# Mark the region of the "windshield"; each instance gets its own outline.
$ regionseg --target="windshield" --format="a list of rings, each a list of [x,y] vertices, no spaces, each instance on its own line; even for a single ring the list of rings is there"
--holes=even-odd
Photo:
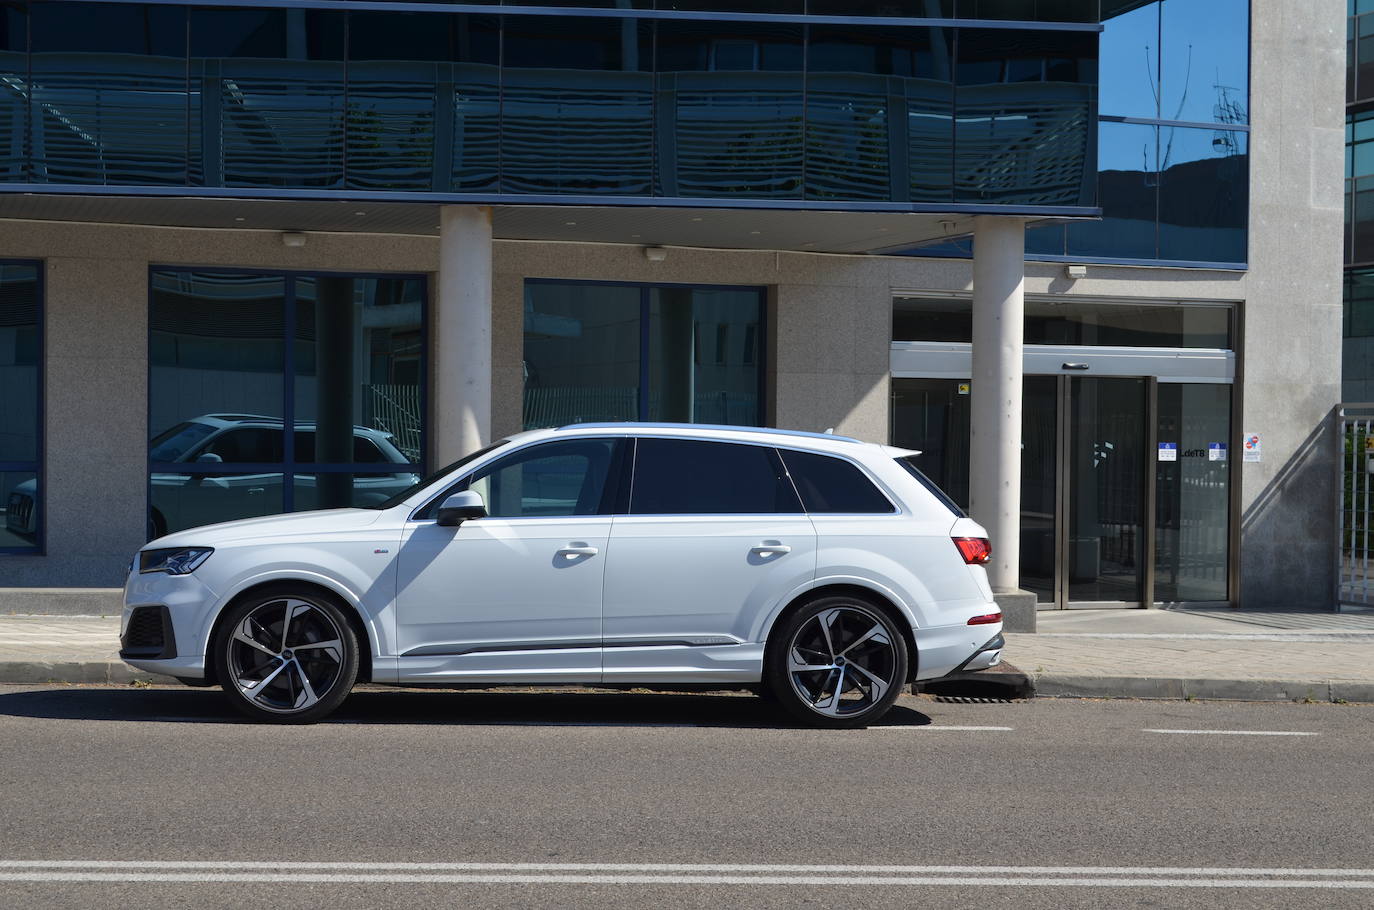
[[[207,424],[195,422],[183,422],[155,437],[150,444],[150,460],[154,462],[175,462],[192,449],[201,441],[216,431],[216,427]]]
[[[507,444],[509,440],[502,439],[438,470],[404,489],[388,499],[378,504],[365,507],[377,510],[385,510],[403,503],[418,491],[439,481],[466,465]]]

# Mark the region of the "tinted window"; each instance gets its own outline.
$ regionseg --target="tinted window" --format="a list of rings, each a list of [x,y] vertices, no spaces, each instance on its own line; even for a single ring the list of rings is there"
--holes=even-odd
[[[856,466],[839,458],[787,450],[779,451],[807,511],[815,513],[890,513],[894,511],[893,505]]]
[[[898,463],[954,514],[959,517],[966,517],[965,512],[937,485],[922,473],[911,461],[912,456],[895,459]]]
[[[282,458],[282,435],[279,429],[255,427],[230,430],[211,441],[202,454],[217,454],[224,463],[260,463],[279,462]]]
[[[493,517],[521,517],[594,515],[600,512],[616,444],[616,440],[593,439],[553,442],[520,450],[476,472],[465,487],[482,495],[489,515]]]
[[[771,447],[674,439],[641,439],[638,444],[630,510],[631,514],[744,514],[799,513],[801,505],[781,469],[781,464]]]

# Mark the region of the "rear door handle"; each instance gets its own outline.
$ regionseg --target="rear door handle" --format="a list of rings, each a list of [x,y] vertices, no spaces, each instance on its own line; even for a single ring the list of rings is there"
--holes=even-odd
[[[763,557],[775,555],[783,555],[791,552],[791,547],[786,545],[778,544],[763,544],[751,548],[750,553]]]
[[[593,556],[599,554],[599,548],[591,546],[570,546],[561,547],[556,553],[570,560],[583,556]]]

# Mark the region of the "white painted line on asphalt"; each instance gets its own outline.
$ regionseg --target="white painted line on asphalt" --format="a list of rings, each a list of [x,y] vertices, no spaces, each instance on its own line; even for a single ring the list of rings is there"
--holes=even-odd
[[[353,872],[551,872],[599,873],[618,872],[691,874],[731,874],[754,873],[788,874],[905,875],[1008,875],[1031,876],[1061,875],[1187,877],[1325,877],[1374,878],[1374,868],[1332,868],[1059,866],[937,865],[662,863],[566,862],[427,862],[169,860],[0,860],[0,869],[23,869],[168,871],[177,870],[258,871],[287,873],[330,871]]]
[[[1288,630],[1279,632],[1259,633],[1156,633],[1041,632],[1035,633],[1036,639],[1051,638],[1093,638],[1117,640],[1158,640],[1237,641],[1305,641],[1338,642],[1344,639],[1361,640],[1374,635],[1374,630]]]
[[[1263,731],[1229,730],[1183,729],[1144,729],[1143,732],[1166,734],[1222,735],[1269,736],[1317,736],[1321,734],[1314,732],[1286,731]]]
[[[873,726],[868,729],[875,730],[934,731],[972,732],[1012,732],[1014,728],[1006,726],[941,725],[932,724],[924,725],[887,725]]]
[[[1115,877],[1101,878],[1078,878],[978,876],[728,875],[520,874],[509,873],[427,874],[236,873],[198,872],[68,872],[0,872],[0,882],[63,883],[121,882],[134,883],[412,884],[558,884],[633,885],[858,886],[1054,887],[1174,888],[1374,890],[1374,879],[1150,878]]]

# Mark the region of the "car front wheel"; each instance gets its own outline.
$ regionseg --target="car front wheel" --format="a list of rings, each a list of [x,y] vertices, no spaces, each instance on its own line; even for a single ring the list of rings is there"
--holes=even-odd
[[[357,636],[341,609],[328,598],[318,593],[301,590],[276,592],[251,599],[232,608],[218,635],[216,651],[220,682],[230,701],[247,716],[259,721],[281,723],[312,723],[332,713],[349,694],[357,675],[359,660]]]
[[[793,716],[812,726],[841,728],[865,726],[879,719],[892,707],[906,680],[908,661],[906,642],[893,621],[880,608],[858,597],[832,596],[815,599],[787,618],[774,630],[767,653],[766,682],[773,695]]]

